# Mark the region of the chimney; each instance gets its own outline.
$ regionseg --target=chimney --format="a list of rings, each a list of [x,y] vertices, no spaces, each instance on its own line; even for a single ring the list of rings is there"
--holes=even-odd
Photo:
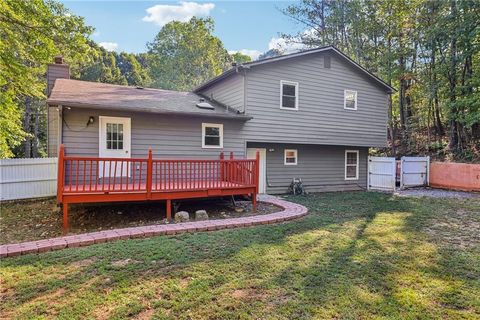
[[[62,78],[65,79],[69,79],[70,77],[70,72],[68,64],[64,64],[63,57],[63,56],[59,55],[54,57],[54,64],[49,64],[47,68],[47,97],[50,96],[51,91],[54,85],[56,79]]]

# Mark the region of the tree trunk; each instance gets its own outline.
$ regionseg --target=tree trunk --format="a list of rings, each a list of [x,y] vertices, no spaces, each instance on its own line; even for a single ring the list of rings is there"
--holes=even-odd
[[[453,34],[451,39],[450,48],[450,69],[448,74],[449,86],[450,115],[450,134],[449,149],[453,152],[457,151],[459,142],[457,117],[458,117],[457,111],[457,107],[455,106],[456,98],[456,78],[457,56],[457,41],[456,34]],[[452,0],[450,4],[451,10],[451,16],[454,21],[454,25],[456,25],[457,10],[456,5],[456,0]]]

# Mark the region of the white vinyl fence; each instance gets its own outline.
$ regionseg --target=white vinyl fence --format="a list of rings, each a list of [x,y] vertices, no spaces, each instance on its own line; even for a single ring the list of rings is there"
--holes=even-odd
[[[429,165],[430,157],[401,157],[401,164],[400,187],[403,188],[422,186],[427,186],[429,181]]]
[[[0,200],[8,200],[32,198],[52,196],[56,195],[57,179],[57,158],[32,158],[28,159],[6,159],[0,160]]]
[[[395,191],[396,181],[396,163],[395,158],[391,157],[368,157],[368,190]]]

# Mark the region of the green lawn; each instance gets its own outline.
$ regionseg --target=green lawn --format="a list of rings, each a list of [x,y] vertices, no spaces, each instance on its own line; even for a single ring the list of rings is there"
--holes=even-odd
[[[105,318],[121,319],[129,317],[164,319],[190,318],[231,319],[271,318],[280,319],[313,318],[358,319],[384,318],[401,319],[480,318],[480,200],[457,200],[400,198],[378,193],[353,193],[331,193],[290,198],[309,207],[310,213],[306,218],[282,224],[242,229],[124,241],[2,260],[0,264],[1,289],[0,300],[0,318]]]

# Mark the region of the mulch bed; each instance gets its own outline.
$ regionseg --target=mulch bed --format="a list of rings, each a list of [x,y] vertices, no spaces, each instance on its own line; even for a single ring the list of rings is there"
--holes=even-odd
[[[69,212],[69,234],[76,234],[120,228],[166,223],[165,202],[130,203],[119,203],[71,205]],[[61,210],[57,208],[55,199],[43,199],[5,202],[1,204],[0,221],[0,244],[4,244],[51,238],[62,235],[62,215]],[[258,202],[256,214],[252,212],[252,206],[250,201],[236,201],[235,206],[230,199],[207,199],[201,200],[175,202],[175,211],[188,211],[192,220],[196,210],[206,210],[210,219],[222,219],[267,214],[280,211],[279,207],[268,203]]]

